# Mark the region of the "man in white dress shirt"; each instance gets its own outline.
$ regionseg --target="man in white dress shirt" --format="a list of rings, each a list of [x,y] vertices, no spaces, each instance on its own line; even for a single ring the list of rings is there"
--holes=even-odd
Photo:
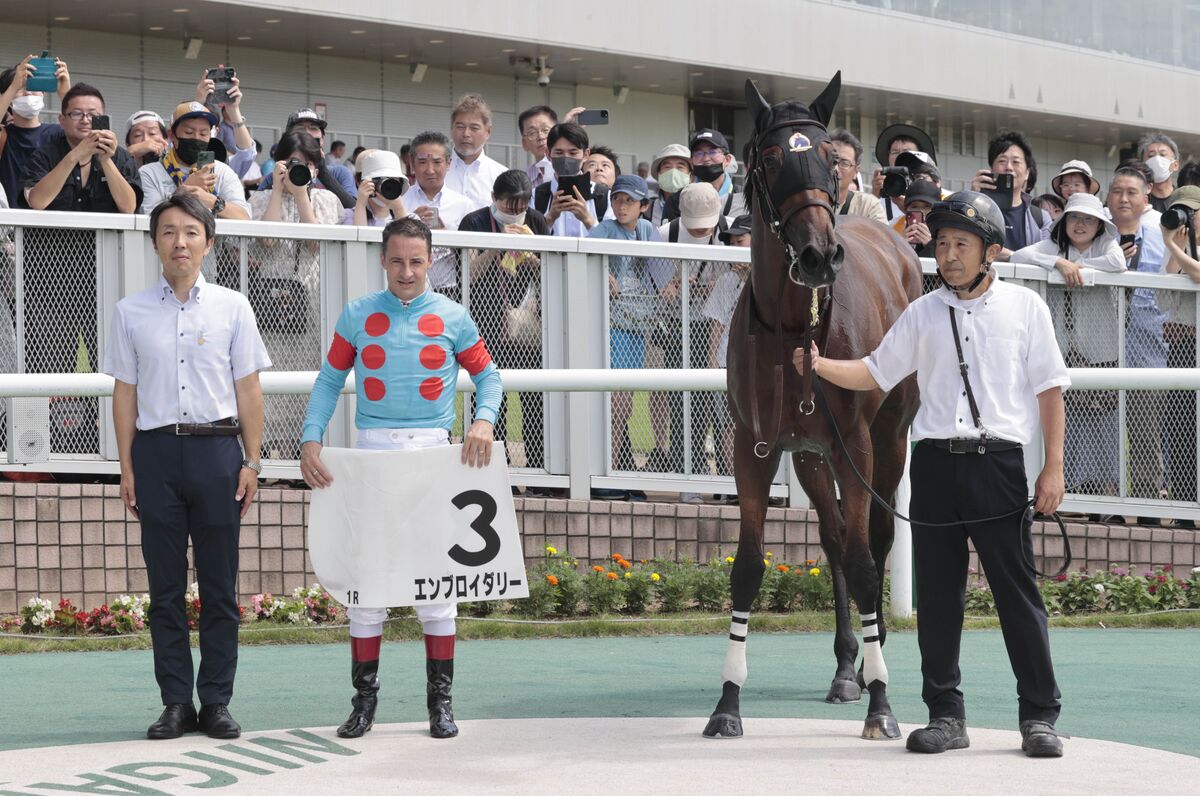
[[[450,140],[441,132],[427,131],[412,138],[411,152],[416,182],[403,196],[403,204],[410,212],[410,217],[417,218],[433,230],[457,230],[463,217],[476,209],[467,197],[445,185],[453,152]],[[433,263],[428,273],[428,281],[431,288],[447,295],[455,301],[459,300],[458,256],[454,250],[443,247],[433,247]]]
[[[534,189],[551,179],[553,174],[548,154],[547,135],[558,122],[558,114],[550,106],[540,105],[526,109],[518,116],[518,129],[521,135],[522,148],[533,158],[533,162],[525,169]]]
[[[935,204],[926,221],[936,239],[936,258],[943,287],[912,302],[874,352],[861,360],[827,360],[812,346],[814,374],[846,390],[888,390],[915,371],[921,391],[921,405],[911,430],[916,444],[911,465],[913,534],[924,699],[930,711],[930,725],[909,734],[908,750],[931,753],[968,747],[959,659],[970,538],[988,577],[1017,686],[1022,749],[1031,757],[1060,757],[1063,746],[1054,728],[1061,706],[1050,653],[1045,610],[1035,577],[1029,521],[1011,515],[985,523],[972,520],[1008,514],[1025,506],[1027,493],[1022,447],[1031,442],[1040,419],[1046,460],[1035,486],[1035,509],[1047,514],[1056,510],[1064,494],[1063,453],[1065,418],[1062,392],[1070,382],[1054,333],[1048,307],[1033,290],[997,280],[989,265],[1004,247],[1005,219],[995,202],[979,192],[963,191]],[[797,349],[793,361],[803,371],[803,352]]]
[[[454,150],[445,183],[451,189],[465,196],[471,201],[471,211],[490,205],[493,186],[496,178],[508,168],[487,155],[484,150],[492,132],[492,113],[490,107],[480,94],[468,93],[461,97],[452,111],[451,122],[451,134]]]
[[[198,729],[215,738],[238,738],[241,729],[228,712],[236,668],[238,631],[237,577],[240,523],[256,493],[264,418],[259,371],[271,365],[248,300],[242,294],[205,281],[200,268],[215,241],[215,218],[194,194],[180,191],[164,199],[150,216],[150,232],[163,269],[156,285],[119,301],[116,308],[103,370],[115,379],[112,404],[120,464],[120,496],[133,516],[139,519],[151,601],[150,620],[155,672],[165,710],[147,732],[150,739],[170,739]],[[187,552],[190,536],[202,607],[199,619],[200,667],[194,678],[185,605],[188,576]],[[198,716],[193,703],[193,684],[202,704]]]

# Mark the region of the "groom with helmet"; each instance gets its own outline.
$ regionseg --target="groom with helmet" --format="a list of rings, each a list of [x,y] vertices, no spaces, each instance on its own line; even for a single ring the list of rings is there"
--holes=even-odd
[[[998,280],[990,265],[1004,246],[1005,220],[995,201],[980,193],[964,190],[936,203],[927,217],[943,287],[916,300],[903,313],[875,351],[859,361],[821,358],[814,342],[811,361],[815,375],[848,390],[889,390],[915,371],[921,391],[921,405],[911,430],[915,445],[911,465],[914,562],[917,582],[918,636],[922,659],[923,695],[931,716],[928,726],[910,733],[906,747],[913,752],[934,753],[969,747],[959,664],[970,538],[988,577],[1017,686],[1022,750],[1031,757],[1061,757],[1064,748],[1054,726],[1061,708],[1050,652],[1046,613],[1031,564],[1033,555],[1028,514],[1015,518],[1028,499],[1022,447],[1030,443],[1040,421],[1046,462],[1035,483],[1035,510],[1051,514],[1063,499],[1064,390],[1070,383],[1045,303],[1031,290]],[[804,353],[797,348],[793,363],[803,371]]]

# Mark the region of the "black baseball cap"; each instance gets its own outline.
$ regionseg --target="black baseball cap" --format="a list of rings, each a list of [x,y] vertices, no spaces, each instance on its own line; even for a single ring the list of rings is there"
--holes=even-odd
[[[302,122],[315,124],[324,133],[327,126],[327,122],[319,116],[316,112],[309,108],[304,108],[288,116],[285,132],[293,127]]]
[[[749,214],[744,214],[736,217],[728,228],[718,234],[718,238],[728,246],[733,235],[751,234],[752,228],[752,216]]]
[[[705,128],[694,132],[689,142],[689,150],[694,151],[699,143],[704,142],[710,143],[728,153],[729,147],[727,140],[721,132],[709,128]]]

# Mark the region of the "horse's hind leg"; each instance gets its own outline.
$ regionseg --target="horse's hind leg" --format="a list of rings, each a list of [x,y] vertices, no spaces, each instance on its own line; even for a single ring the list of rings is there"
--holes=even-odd
[[[739,545],[730,575],[732,606],[730,633],[722,675],[723,680],[722,695],[703,732],[705,737],[740,737],[743,733],[740,711],[740,689],[747,677],[746,646],[750,608],[760,589],[764,571],[763,531],[771,481],[781,456],[776,450],[762,460],[753,453],[754,441],[750,432],[739,425],[735,431],[735,477],[739,499],[740,517]]]
[[[834,646],[837,668],[825,701],[836,704],[854,703],[861,699],[861,689],[856,680],[855,663],[858,653],[858,645],[850,618],[849,596],[842,564],[843,551],[844,523],[835,498],[835,488],[833,476],[825,460],[817,454],[800,452],[793,455],[794,469],[800,482],[818,514],[821,543],[829,562],[834,592],[836,627]]]

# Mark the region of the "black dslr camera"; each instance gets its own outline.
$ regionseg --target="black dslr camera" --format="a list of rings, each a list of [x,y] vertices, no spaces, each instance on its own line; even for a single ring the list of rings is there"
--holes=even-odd
[[[892,166],[881,169],[884,179],[881,191],[882,195],[889,198],[894,198],[905,195],[912,181],[909,168],[902,166]]]
[[[407,182],[404,178],[383,177],[373,178],[373,183],[378,194],[384,199],[390,201],[395,200],[403,194],[407,186]]]
[[[312,175],[308,165],[301,163],[295,163],[288,167],[287,173],[289,181],[294,185],[298,187],[307,186],[312,180]]]
[[[1189,225],[1193,216],[1193,211],[1185,205],[1179,204],[1170,206],[1162,215],[1161,220],[1161,226],[1166,229],[1171,230],[1175,230],[1182,226]]]

